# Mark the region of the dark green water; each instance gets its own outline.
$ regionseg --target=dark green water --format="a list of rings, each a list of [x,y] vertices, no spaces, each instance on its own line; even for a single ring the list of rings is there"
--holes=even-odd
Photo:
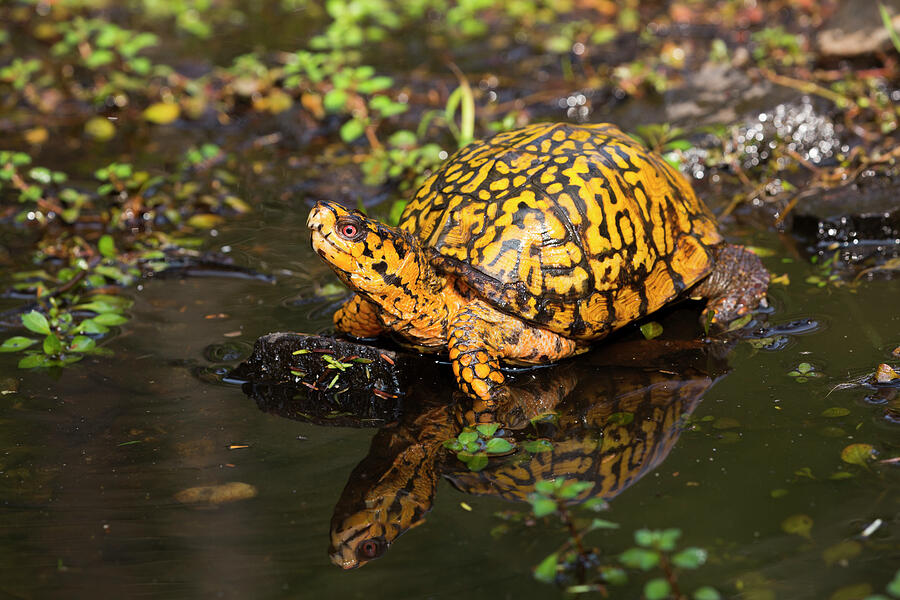
[[[311,279],[331,280],[309,249],[304,224],[307,207],[299,201],[287,211],[268,208],[214,237],[214,247],[228,245],[243,265],[280,274],[277,286],[258,281],[204,278],[152,281],[135,290],[131,324],[108,344],[114,357],[88,359],[54,379],[45,373],[16,371],[17,356],[0,355],[0,379],[11,392],[0,397],[0,596],[14,598],[319,598],[549,598],[563,594],[532,579],[530,569],[565,539],[557,525],[516,526],[496,539],[489,531],[501,522],[493,513],[518,507],[495,497],[465,495],[442,481],[426,523],[400,537],[383,558],[352,572],[331,565],[327,553],[331,513],[353,467],[366,455],[374,430],[316,426],[262,413],[238,386],[206,382],[195,372],[211,364],[203,355],[208,346],[234,341],[248,349],[257,336],[273,331],[319,332],[330,324],[329,301],[295,301],[312,293]],[[683,529],[682,544],[706,547],[710,563],[682,579],[686,589],[709,583],[731,598],[821,599],[850,584],[867,584],[879,592],[900,564],[900,481],[896,465],[873,463],[870,468],[843,463],[840,451],[850,443],[872,443],[882,459],[898,456],[898,425],[885,417],[892,400],[865,387],[830,390],[873,370],[900,344],[900,280],[821,289],[803,282],[813,269],[803,261],[781,262],[786,252],[774,237],[760,241],[777,253],[765,261],[774,274],[788,273],[792,284],[772,286],[773,323],[812,318],[820,324],[777,351],[756,351],[743,341],[728,355],[729,370],[708,389],[693,414],[701,431],[683,431],[665,461],[614,499],[603,517],[622,525],[618,531],[594,533],[591,540],[611,555],[631,546],[631,532],[641,527]],[[202,511],[178,503],[172,496],[187,487],[245,481],[259,490],[256,497]],[[859,554],[828,564],[822,552],[846,540],[859,540]],[[783,531],[782,522],[791,515],[807,515],[813,522],[808,538]],[[800,362],[812,363],[821,376],[800,384],[787,374]],[[832,406],[848,409],[846,417],[828,418],[821,413]],[[878,518],[884,523],[865,540],[859,534]],[[637,598],[640,588],[629,588],[614,597]],[[435,388],[432,396],[450,398],[450,389]],[[838,471],[853,475],[845,479],[828,479]]]

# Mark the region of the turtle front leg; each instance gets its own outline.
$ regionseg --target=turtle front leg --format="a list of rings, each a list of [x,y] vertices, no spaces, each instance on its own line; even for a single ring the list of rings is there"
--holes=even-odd
[[[354,295],[337,310],[334,315],[334,324],[337,332],[346,333],[355,337],[376,337],[385,332],[386,329],[378,317],[378,308],[358,295]]]
[[[448,350],[453,370],[461,390],[474,400],[474,415],[466,419],[472,422],[491,422],[498,405],[508,398],[509,392],[504,384],[505,378],[500,369],[500,359],[509,359],[524,363],[537,364],[546,364],[585,350],[586,346],[547,330],[534,327],[514,317],[502,313],[478,299],[469,304],[451,320],[448,330]]]
[[[766,294],[770,277],[758,256],[742,247],[736,245],[724,244],[717,249],[714,267],[710,275],[696,286],[691,292],[692,298],[708,298],[707,306],[701,315],[701,323],[723,327],[735,319],[748,313],[761,305],[766,307]]]

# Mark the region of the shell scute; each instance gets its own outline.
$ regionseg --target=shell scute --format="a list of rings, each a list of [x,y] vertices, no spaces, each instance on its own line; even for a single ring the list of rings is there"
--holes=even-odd
[[[584,339],[597,338],[660,307],[707,274],[712,266],[711,247],[721,242],[713,217],[682,177],[658,155],[652,154],[612,125],[541,124],[499,134],[461,149],[424,183],[401,217],[400,228],[416,235],[433,254],[435,266],[460,278],[501,310],[566,336]]]

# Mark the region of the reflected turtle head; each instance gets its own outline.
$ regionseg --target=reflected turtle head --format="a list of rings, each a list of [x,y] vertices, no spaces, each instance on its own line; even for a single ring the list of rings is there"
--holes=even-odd
[[[373,501],[367,499],[363,510],[347,515],[334,515],[331,525],[331,543],[329,547],[329,556],[334,564],[344,569],[354,569],[382,556],[388,549],[395,539],[408,530],[424,522],[424,514],[430,507],[430,499],[424,506],[421,499],[414,494],[400,493],[380,497]]]

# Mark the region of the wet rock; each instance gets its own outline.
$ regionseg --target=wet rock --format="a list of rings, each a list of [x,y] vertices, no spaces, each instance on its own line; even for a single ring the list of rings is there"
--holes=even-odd
[[[727,63],[706,62],[698,71],[687,74],[684,84],[666,93],[666,122],[689,121],[696,123],[724,123],[733,122],[751,106],[757,105],[764,99],[770,98],[773,86],[766,80],[755,80],[750,78],[746,72]]]
[[[828,21],[816,37],[816,44],[819,52],[826,57],[853,57],[876,52],[887,48],[890,44],[889,35],[883,24],[878,7],[878,2],[843,2],[837,11]],[[884,0],[883,3],[893,17],[891,22],[895,28],[900,28],[900,0]]]
[[[837,252],[836,266],[845,268],[856,267],[875,267],[900,256],[900,208],[896,200],[900,192],[900,176],[873,174],[850,184],[827,190],[815,197],[805,199],[803,203],[795,209],[790,228],[793,233],[805,241],[809,255],[830,256]]]

